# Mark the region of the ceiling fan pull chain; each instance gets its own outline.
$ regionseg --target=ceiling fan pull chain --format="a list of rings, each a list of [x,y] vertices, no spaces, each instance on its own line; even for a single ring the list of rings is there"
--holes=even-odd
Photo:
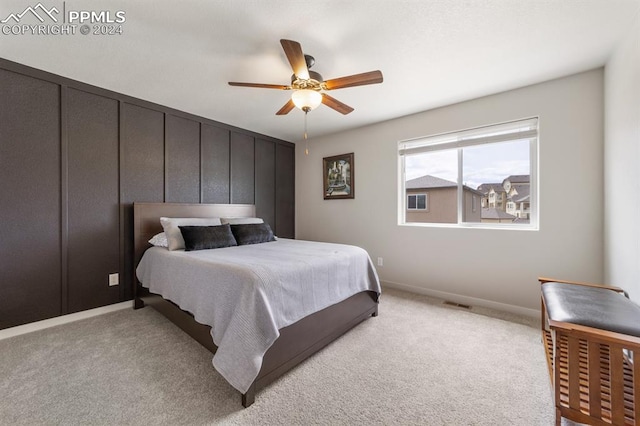
[[[309,110],[305,111],[304,126],[304,130],[305,150],[305,155],[308,155],[309,153],[308,144],[307,125],[307,119],[308,111]]]

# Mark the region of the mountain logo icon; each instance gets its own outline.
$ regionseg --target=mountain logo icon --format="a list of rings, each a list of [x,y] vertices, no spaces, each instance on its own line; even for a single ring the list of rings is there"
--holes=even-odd
[[[30,14],[36,17],[42,24],[46,21],[42,16],[50,18],[54,22],[58,22],[57,18],[53,14],[58,14],[59,12],[57,8],[53,7],[49,10],[39,2],[35,7],[29,6],[21,13],[17,14],[12,13],[6,18],[0,22],[4,24],[13,19],[15,23],[20,23],[24,16]]]

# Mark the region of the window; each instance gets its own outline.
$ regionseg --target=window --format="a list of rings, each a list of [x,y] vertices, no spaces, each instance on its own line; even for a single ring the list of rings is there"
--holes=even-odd
[[[407,209],[412,210],[427,210],[427,194],[411,194],[407,196]]]
[[[538,220],[537,195],[538,118],[522,120],[399,142],[398,149],[400,171],[399,224],[445,224],[460,226],[537,229]],[[477,199],[483,201],[478,209]]]

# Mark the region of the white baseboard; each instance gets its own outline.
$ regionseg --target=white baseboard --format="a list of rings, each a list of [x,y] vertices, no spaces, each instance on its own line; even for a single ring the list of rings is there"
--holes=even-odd
[[[385,281],[380,281],[383,287],[393,288],[445,300],[472,306],[477,306],[499,311],[506,312],[533,318],[539,319],[541,314],[539,310],[501,303],[484,299],[460,295],[431,289],[393,282]]]
[[[65,324],[84,319],[108,313],[133,307],[133,301],[126,301],[106,306],[48,319],[0,330],[0,340],[48,328],[59,325]]]
[[[466,296],[398,283],[386,281],[380,281],[383,287],[393,288],[445,300],[468,305],[482,307],[499,311],[512,313],[528,317],[536,318],[540,318],[540,311],[538,310],[477,298]],[[2,330],[0,330],[0,340],[72,322],[128,308],[132,308],[132,300],[84,311],[44,320]]]

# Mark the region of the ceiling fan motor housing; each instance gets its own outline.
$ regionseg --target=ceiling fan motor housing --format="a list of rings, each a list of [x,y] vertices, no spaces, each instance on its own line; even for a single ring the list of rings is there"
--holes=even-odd
[[[310,55],[304,54],[304,58],[308,69],[312,67],[315,63],[315,59],[314,57]]]
[[[291,84],[294,89],[306,89],[319,90],[321,87],[321,85],[324,81],[321,75],[317,72],[309,70],[309,80],[302,79],[298,78],[295,74],[292,74],[291,79]]]

